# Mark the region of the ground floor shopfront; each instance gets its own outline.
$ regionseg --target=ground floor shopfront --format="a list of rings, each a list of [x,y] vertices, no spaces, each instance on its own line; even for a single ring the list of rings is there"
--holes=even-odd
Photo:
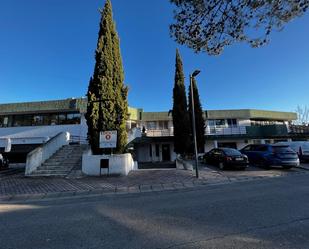
[[[174,146],[173,137],[143,137],[137,139],[133,142],[134,148],[134,155],[135,159],[140,163],[155,162],[170,162],[175,161],[177,155],[174,151]],[[203,153],[207,152],[214,148],[223,147],[235,148],[239,150],[250,144],[272,144],[278,142],[285,141],[289,141],[296,140],[291,137],[277,137],[275,138],[225,138],[214,138],[216,139],[207,138],[205,144]],[[307,138],[303,138],[303,139],[307,140]],[[299,138],[296,139],[299,140]]]

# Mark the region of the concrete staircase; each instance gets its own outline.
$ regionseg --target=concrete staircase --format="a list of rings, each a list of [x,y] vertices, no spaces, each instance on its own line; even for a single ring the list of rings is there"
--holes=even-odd
[[[62,147],[47,160],[43,164],[37,168],[37,170],[31,173],[31,176],[46,176],[65,177],[69,175],[73,169],[76,170],[81,170],[82,154],[85,149],[87,149],[87,145],[73,144],[75,145],[66,145]]]

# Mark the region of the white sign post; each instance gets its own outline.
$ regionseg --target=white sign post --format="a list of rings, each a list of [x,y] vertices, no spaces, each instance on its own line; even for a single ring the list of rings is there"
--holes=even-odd
[[[104,131],[100,132],[100,148],[116,148],[117,142],[117,131]]]

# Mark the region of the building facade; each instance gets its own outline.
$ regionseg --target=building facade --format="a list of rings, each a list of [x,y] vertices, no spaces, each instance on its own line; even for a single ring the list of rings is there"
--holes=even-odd
[[[87,143],[87,127],[85,116],[87,102],[86,98],[72,98],[63,100],[32,102],[22,103],[0,104],[0,150],[3,150],[3,141],[9,138],[12,144],[10,155],[12,159],[20,158],[20,160],[25,160],[26,154],[36,147],[45,142],[59,133],[66,131],[70,133],[73,141],[83,143]],[[297,119],[297,114],[292,112],[282,112],[259,110],[245,109],[243,110],[209,110],[205,111],[205,132],[206,142],[204,148],[205,152],[215,147],[231,147],[240,149],[248,144],[255,143],[274,143],[278,141],[285,141],[293,139],[307,139],[308,128],[303,127],[300,131],[290,124]],[[133,151],[136,160],[140,162],[155,162],[174,161],[177,155],[174,153],[173,134],[173,125],[172,116],[167,112],[145,112],[141,109],[129,107],[129,118],[127,123],[128,139],[129,146]]]

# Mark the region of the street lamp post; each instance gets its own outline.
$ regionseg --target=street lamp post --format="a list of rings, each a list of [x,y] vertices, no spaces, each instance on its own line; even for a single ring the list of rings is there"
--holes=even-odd
[[[191,74],[190,75],[190,80],[191,96],[192,114],[192,124],[193,136],[195,152],[195,164],[196,178],[200,177],[199,176],[198,165],[198,153],[197,146],[196,131],[195,116],[194,101],[193,84],[193,78],[197,76],[200,72],[200,70],[196,70]]]

